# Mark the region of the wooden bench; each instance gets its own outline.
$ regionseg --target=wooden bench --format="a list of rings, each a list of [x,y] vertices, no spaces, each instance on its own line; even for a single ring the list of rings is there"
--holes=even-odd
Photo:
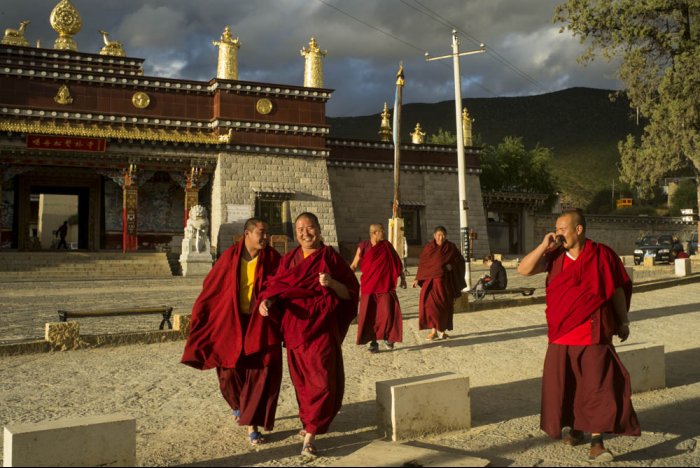
[[[534,294],[535,288],[526,288],[516,288],[500,290],[480,289],[473,288],[467,292],[472,295],[476,301],[480,301],[484,299],[487,295],[491,295],[494,300],[496,295],[515,294],[521,294],[524,296],[531,296]]]
[[[115,316],[137,315],[154,314],[159,314],[163,317],[159,327],[162,331],[167,324],[168,329],[173,329],[171,318],[173,307],[167,306],[160,306],[158,307],[134,308],[110,309],[105,309],[101,310],[97,309],[77,311],[62,310],[58,310],[58,313],[60,322],[65,322],[70,318],[102,317]]]

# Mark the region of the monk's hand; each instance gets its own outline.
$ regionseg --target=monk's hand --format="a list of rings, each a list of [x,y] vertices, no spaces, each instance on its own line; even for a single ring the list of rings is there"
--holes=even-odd
[[[266,300],[262,302],[261,303],[259,307],[259,312],[261,316],[268,316],[269,314],[269,308],[272,304],[271,300]]]
[[[401,278],[400,285],[400,286],[402,289],[406,289],[407,287],[407,283],[405,279],[406,278]]]
[[[330,287],[331,285],[331,281],[333,280],[330,274],[321,272],[320,274],[319,272],[319,283],[324,287]]]
[[[412,284],[412,288],[417,288],[418,286],[418,281],[416,278]]]
[[[629,322],[623,322],[620,326],[619,328],[618,335],[620,338],[622,343],[628,339],[630,332],[629,326]]]

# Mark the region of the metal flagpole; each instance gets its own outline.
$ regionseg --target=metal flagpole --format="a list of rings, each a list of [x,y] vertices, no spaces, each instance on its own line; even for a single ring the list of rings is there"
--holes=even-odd
[[[402,62],[397,73],[396,88],[393,123],[394,161],[394,196],[392,204],[392,217],[389,221],[389,241],[402,259],[405,255],[404,248],[404,223],[401,216],[400,205],[400,148],[401,140],[400,135],[401,121],[402,89],[405,83]]]
[[[462,119],[461,79],[459,57],[465,55],[470,55],[484,53],[486,50],[482,43],[480,49],[461,53],[459,51],[459,41],[456,30],[452,31],[452,45],[453,53],[448,55],[437,57],[431,57],[426,53],[426,61],[431,61],[449,58],[453,59],[455,90],[456,132],[457,140],[458,176],[459,192],[459,203],[460,225],[461,247],[466,263],[465,279],[467,289],[471,289],[471,274],[470,259],[471,253],[467,209],[467,199],[464,146],[461,117]]]

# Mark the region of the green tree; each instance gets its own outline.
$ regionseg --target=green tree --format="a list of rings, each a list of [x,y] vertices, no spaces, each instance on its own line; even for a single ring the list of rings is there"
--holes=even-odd
[[[437,133],[430,135],[427,140],[428,144],[449,145],[455,146],[457,139],[455,134],[449,131],[446,131],[439,127]]]
[[[643,135],[639,141],[631,135],[618,145],[622,161],[621,178],[638,189],[640,195],[649,196],[660,179],[668,173],[689,170],[694,174],[696,182],[696,199],[700,200],[700,65],[700,33],[698,29],[700,18],[700,0],[570,0],[556,7],[554,20],[565,23],[565,28],[590,46],[579,60],[589,63],[599,53],[608,60],[620,58],[618,76],[625,85],[631,107],[637,109],[646,122]]]
[[[552,151],[548,148],[537,146],[530,150],[526,149],[521,138],[511,137],[506,137],[496,146],[486,146],[482,152],[481,161],[482,170],[481,181],[482,190],[489,191],[500,191],[540,193],[549,195],[552,199],[556,196],[557,190],[556,181],[551,171]]]
[[[697,189],[694,182],[690,179],[682,180],[678,188],[671,198],[671,209],[669,214],[673,216],[677,216],[681,215],[681,209],[697,209],[698,206],[696,197]]]

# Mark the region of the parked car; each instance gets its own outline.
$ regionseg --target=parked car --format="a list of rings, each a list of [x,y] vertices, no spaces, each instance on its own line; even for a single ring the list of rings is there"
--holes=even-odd
[[[672,263],[672,258],[671,251],[673,244],[673,237],[670,235],[663,235],[659,236],[644,236],[641,240],[636,243],[637,247],[634,251],[634,263],[637,265],[643,263],[644,257],[654,257],[656,263]]]
[[[694,255],[698,253],[698,233],[696,232],[691,235],[691,236],[688,241],[688,249],[687,253],[690,255]]]

